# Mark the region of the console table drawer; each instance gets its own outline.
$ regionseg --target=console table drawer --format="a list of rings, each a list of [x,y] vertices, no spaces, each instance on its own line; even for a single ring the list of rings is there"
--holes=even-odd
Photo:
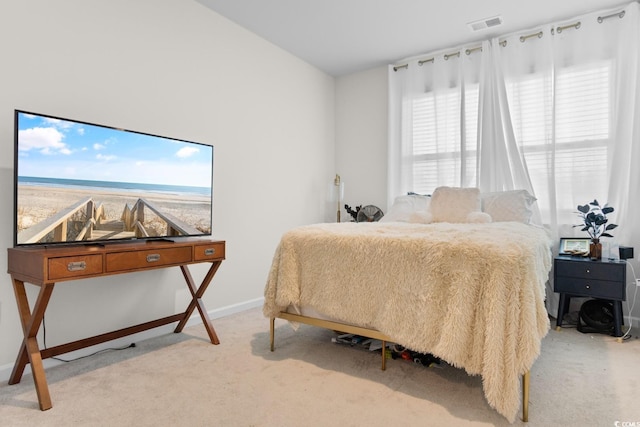
[[[48,258],[48,280],[55,280],[67,278],[80,277],[92,275],[101,274],[103,271],[102,255],[75,256],[54,258]]]
[[[179,247],[177,248],[165,248],[151,249],[139,251],[131,251],[108,253],[106,256],[106,272],[112,272],[127,271],[140,269],[144,269],[169,265],[173,265],[190,263],[192,260],[192,247]]]
[[[225,244],[221,242],[219,243],[212,243],[194,246],[194,260],[198,261],[202,261],[214,259],[225,259]]]
[[[561,280],[556,279],[555,284],[555,292],[572,294],[612,300],[624,300],[625,295],[623,289],[619,282],[596,280],[591,280],[580,278],[566,277],[562,277]]]

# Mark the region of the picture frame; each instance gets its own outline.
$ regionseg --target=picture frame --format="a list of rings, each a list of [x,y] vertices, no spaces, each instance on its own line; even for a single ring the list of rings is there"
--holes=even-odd
[[[559,255],[569,255],[588,256],[590,249],[590,238],[560,238]]]

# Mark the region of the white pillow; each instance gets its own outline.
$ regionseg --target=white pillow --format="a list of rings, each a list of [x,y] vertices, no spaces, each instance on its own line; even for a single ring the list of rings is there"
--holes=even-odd
[[[498,222],[515,221],[527,224],[529,224],[533,213],[532,206],[537,199],[526,190],[512,190],[499,192],[485,193],[481,195],[482,207],[482,211],[489,214],[492,218],[494,222]]]
[[[468,217],[471,212],[481,212],[481,205],[480,192],[478,188],[465,188],[443,187],[437,187],[433,193],[430,207],[434,222],[462,223],[469,222]]]
[[[414,194],[396,197],[393,204],[387,213],[380,220],[380,222],[390,222],[394,221],[409,222],[425,222],[417,219],[424,217],[429,210],[429,207],[431,198],[432,197]]]

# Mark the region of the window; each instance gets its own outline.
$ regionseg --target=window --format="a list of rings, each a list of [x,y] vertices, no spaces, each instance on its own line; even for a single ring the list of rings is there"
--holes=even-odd
[[[511,116],[516,140],[524,157],[543,219],[547,219],[551,209],[556,209],[560,221],[570,223],[574,222],[576,199],[585,204],[597,195],[607,193],[607,169],[610,138],[611,97],[610,90],[612,65],[610,60],[561,68],[552,73],[531,73],[506,81]],[[413,192],[429,193],[439,186],[476,186],[479,85],[475,84],[432,91],[413,97],[407,105],[409,110],[403,114],[403,129],[409,129],[412,150],[407,163],[412,164]],[[557,200],[557,206],[552,206],[552,200]]]
[[[431,193],[438,185],[471,187],[476,185],[478,112],[479,86],[476,82],[463,90],[459,87],[429,92],[413,98],[409,105],[410,111],[403,114],[403,129],[411,129],[412,147],[409,164],[413,164],[413,191],[420,193]]]
[[[510,109],[515,136],[524,156],[543,220],[547,219],[551,208],[550,201],[557,200],[556,210],[560,222],[569,223],[575,220],[575,199],[585,204],[598,194],[606,194],[608,148],[610,141],[610,85],[611,65],[610,60],[557,69],[554,86],[551,74],[533,73],[507,82]]]

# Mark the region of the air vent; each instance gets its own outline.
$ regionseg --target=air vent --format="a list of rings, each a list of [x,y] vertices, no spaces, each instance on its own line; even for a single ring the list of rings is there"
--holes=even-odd
[[[471,22],[467,24],[472,31],[478,31],[497,26],[502,25],[503,21],[501,16],[496,16],[494,17],[487,18],[477,21]]]

